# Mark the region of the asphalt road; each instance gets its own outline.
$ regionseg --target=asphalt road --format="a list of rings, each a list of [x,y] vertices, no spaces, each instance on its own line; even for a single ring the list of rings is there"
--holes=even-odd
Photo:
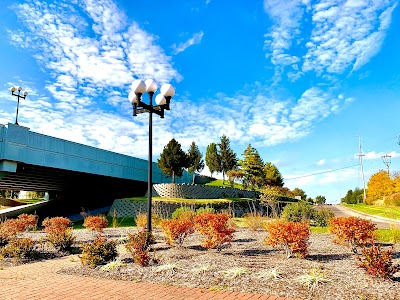
[[[394,221],[386,220],[383,218],[373,216],[358,212],[339,205],[322,205],[324,206],[319,206],[321,207],[329,209],[334,213],[335,217],[339,217],[356,216],[365,218],[370,220],[374,222],[379,229],[385,229],[390,228],[390,224]],[[397,221],[397,223],[400,227],[400,221]]]

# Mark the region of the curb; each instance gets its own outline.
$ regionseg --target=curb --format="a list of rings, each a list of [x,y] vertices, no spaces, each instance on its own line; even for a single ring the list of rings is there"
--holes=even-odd
[[[370,218],[371,219],[376,219],[382,221],[390,222],[400,225],[400,220],[396,219],[392,219],[379,216],[372,215],[368,214],[355,210],[351,208],[345,207],[341,205],[338,205],[337,207],[342,210],[347,210],[359,215]]]

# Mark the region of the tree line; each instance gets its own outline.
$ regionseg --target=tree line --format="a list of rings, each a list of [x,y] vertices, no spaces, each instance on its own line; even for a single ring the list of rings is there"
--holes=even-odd
[[[203,160],[203,155],[194,141],[191,144],[187,152],[183,151],[180,143],[174,138],[170,140],[163,150],[157,162],[158,166],[165,175],[172,178],[172,183],[175,183],[175,177],[181,177],[186,168],[193,176],[192,183],[194,183],[195,177],[195,172],[201,172],[206,164],[212,176],[215,172],[222,173],[222,181],[224,185],[227,178],[229,185],[233,186],[235,182],[239,182],[244,188],[248,188],[254,190],[268,190],[283,196],[292,197],[298,196],[303,200],[312,203],[325,203],[326,200],[324,196],[318,196],[314,199],[308,197],[302,189],[296,188],[291,191],[286,187],[284,187],[284,180],[278,168],[271,162],[264,162],[256,148],[249,144],[243,153],[241,159],[238,158],[236,153],[231,149],[229,138],[224,134],[217,143],[210,143],[206,149],[205,160]]]

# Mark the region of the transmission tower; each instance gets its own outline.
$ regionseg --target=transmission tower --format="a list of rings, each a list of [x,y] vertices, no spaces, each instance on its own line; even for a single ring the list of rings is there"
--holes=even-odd
[[[359,135],[358,140],[359,154],[357,155],[359,158],[359,162],[362,176],[363,186],[363,201],[365,204],[366,200],[366,194],[365,183],[365,179],[363,169],[363,156],[365,156],[362,152],[361,144],[361,140]]]
[[[390,177],[390,172],[389,168],[391,161],[391,156],[387,154],[386,154],[382,156],[383,161],[387,168],[387,172],[389,177]]]

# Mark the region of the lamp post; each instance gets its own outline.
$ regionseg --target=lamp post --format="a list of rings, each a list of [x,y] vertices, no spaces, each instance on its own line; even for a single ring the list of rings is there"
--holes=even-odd
[[[133,117],[145,112],[149,112],[149,128],[148,151],[148,200],[147,223],[147,230],[150,234],[152,230],[152,118],[153,112],[161,117],[159,118],[164,118],[164,110],[170,110],[170,99],[175,95],[175,90],[172,85],[168,84],[161,85],[160,93],[154,98],[157,105],[153,106],[153,97],[158,87],[156,82],[152,79],[148,79],[144,82],[138,79],[139,80],[134,80],[131,86],[132,91],[130,92],[128,97],[133,107]],[[149,104],[142,102],[142,96],[146,91],[149,96]]]
[[[22,87],[18,87],[18,93],[15,93],[16,88],[15,87],[11,87],[10,91],[11,89],[12,96],[16,96],[18,98],[17,105],[16,115],[15,124],[18,125],[18,118],[19,102],[20,98],[25,99],[28,94],[28,93],[26,90],[23,94],[23,96],[21,95]]]

